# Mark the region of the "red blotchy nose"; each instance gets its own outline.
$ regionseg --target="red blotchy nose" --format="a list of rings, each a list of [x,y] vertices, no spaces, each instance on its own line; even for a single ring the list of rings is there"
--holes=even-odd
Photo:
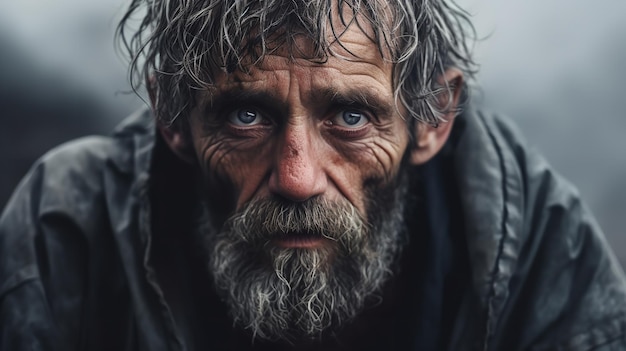
[[[319,150],[316,150],[307,131],[305,126],[289,126],[285,131],[283,135],[283,140],[280,144],[275,156],[274,165],[269,181],[269,189],[272,193],[293,201],[300,202],[321,194],[326,190],[327,184],[327,178],[321,163]]]

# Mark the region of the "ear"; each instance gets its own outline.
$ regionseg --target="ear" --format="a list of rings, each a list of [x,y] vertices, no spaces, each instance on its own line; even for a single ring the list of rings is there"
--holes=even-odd
[[[158,123],[158,128],[160,133],[171,151],[181,160],[190,164],[194,164],[196,161],[195,153],[191,141],[180,129],[173,126],[168,126]]]
[[[185,162],[192,164],[196,160],[191,141],[185,134],[179,126],[171,125],[164,125],[157,116],[156,103],[158,97],[157,93],[156,80],[154,76],[152,76],[146,80],[146,85],[151,103],[153,114],[157,117],[156,119],[157,127],[161,135],[172,152],[180,159]]]
[[[463,74],[458,68],[449,68],[438,79],[438,83],[444,87],[448,87],[449,91],[445,91],[441,93],[438,99],[439,108],[445,111],[443,117],[446,120],[435,126],[423,123],[416,123],[414,128],[418,129],[414,133],[416,137],[410,151],[410,163],[414,165],[420,165],[426,163],[439,152],[446,142],[452,129],[463,86]]]

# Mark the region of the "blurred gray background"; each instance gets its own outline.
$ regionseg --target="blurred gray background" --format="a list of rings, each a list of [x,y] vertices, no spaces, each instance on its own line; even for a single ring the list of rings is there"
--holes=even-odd
[[[461,0],[460,4],[472,14],[480,39],[475,48],[477,60],[481,65],[477,81],[482,91],[474,97],[475,101],[491,110],[508,114],[516,120],[530,142],[544,154],[557,170],[577,185],[606,233],[622,264],[626,264],[626,117],[624,110],[626,74],[626,2],[621,0]],[[125,116],[144,103],[129,92],[124,61],[116,56],[113,46],[113,30],[127,3],[121,0],[3,0],[0,4],[0,208],[4,206],[13,189],[34,161],[48,149],[69,139],[88,134],[106,134]]]

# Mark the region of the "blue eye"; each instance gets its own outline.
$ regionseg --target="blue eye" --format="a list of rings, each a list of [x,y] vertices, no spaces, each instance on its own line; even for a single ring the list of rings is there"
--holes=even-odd
[[[354,110],[346,110],[340,112],[335,118],[333,122],[337,125],[347,128],[356,128],[360,127],[369,122],[368,117],[364,113]]]
[[[261,113],[254,109],[250,108],[245,108],[241,109],[238,109],[230,113],[228,118],[230,123],[239,126],[253,126],[262,123],[264,119]]]

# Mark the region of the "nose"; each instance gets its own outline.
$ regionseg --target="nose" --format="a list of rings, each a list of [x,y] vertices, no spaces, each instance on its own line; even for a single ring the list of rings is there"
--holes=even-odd
[[[328,181],[322,166],[321,154],[316,149],[306,125],[296,125],[290,124],[285,128],[279,142],[269,183],[269,189],[271,193],[295,202],[301,202],[321,194],[326,190]]]

